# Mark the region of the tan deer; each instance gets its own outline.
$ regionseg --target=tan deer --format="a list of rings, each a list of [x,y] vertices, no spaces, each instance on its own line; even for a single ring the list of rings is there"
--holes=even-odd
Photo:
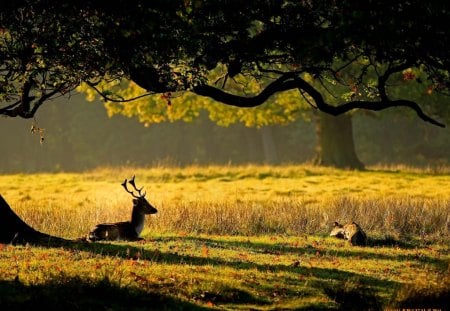
[[[157,209],[150,204],[145,198],[146,193],[141,193],[142,189],[138,189],[135,184],[135,177],[134,175],[130,181],[126,180],[121,184],[127,192],[131,194],[133,198],[133,207],[131,217],[131,221],[111,223],[104,223],[96,225],[94,229],[89,234],[87,239],[90,241],[99,241],[103,240],[112,241],[124,240],[131,241],[141,240],[140,235],[144,227],[145,219],[145,215],[157,213]],[[139,194],[135,195],[133,191],[128,190],[127,182],[132,185],[134,189]]]
[[[338,222],[334,222],[334,226],[330,234],[332,236],[342,239],[348,240],[351,245],[358,246],[365,246],[367,243],[367,237],[365,233],[362,229],[358,224],[354,222],[344,225],[339,224]]]

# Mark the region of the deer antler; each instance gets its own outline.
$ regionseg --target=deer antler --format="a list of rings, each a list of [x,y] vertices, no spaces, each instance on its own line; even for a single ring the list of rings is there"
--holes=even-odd
[[[134,198],[140,198],[134,194],[133,191],[128,190],[127,185],[127,181],[129,180],[125,179],[123,183],[121,184],[124,188],[126,191],[127,192],[131,194]],[[133,177],[134,179],[134,176]]]
[[[138,191],[140,197],[145,197],[146,193],[145,191],[144,194],[141,194],[141,192],[143,188],[142,186],[139,190],[136,186],[135,183],[135,178],[134,174],[132,178],[129,182],[134,188],[137,192]]]
[[[145,197],[146,193],[145,191],[143,194],[141,192],[143,188],[143,187],[140,189],[137,188],[135,184],[135,176],[133,176],[129,182],[126,178],[125,181],[121,184],[125,189],[128,193],[130,193],[133,197],[137,198],[141,197]],[[137,192],[138,192],[139,196],[136,196],[133,192],[133,191],[128,190],[127,186],[127,182],[131,184]]]

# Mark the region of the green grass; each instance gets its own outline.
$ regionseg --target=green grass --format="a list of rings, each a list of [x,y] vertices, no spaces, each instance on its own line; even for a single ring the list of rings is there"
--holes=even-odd
[[[83,237],[97,222],[126,220],[130,217],[131,199],[120,186],[122,180],[136,174],[136,183],[147,190],[147,196],[160,212],[148,218],[141,242],[101,243],[78,243],[62,248],[0,245],[0,310],[26,310],[41,305],[70,310],[110,309],[115,310],[165,309],[169,310],[206,309],[248,310],[375,309],[397,306],[417,308],[424,306],[442,308],[450,295],[450,175],[446,169],[436,172],[404,168],[371,170],[359,172],[304,166],[228,166],[218,167],[103,168],[81,174],[62,173],[58,174],[0,175],[0,192],[17,214],[40,231],[68,238]],[[327,236],[335,219],[341,222],[354,220],[361,224],[369,236],[369,247],[353,247],[342,241]]]

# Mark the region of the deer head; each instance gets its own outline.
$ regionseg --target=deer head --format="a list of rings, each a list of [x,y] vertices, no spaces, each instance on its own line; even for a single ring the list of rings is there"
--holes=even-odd
[[[123,183],[121,184],[127,192],[131,194],[134,199],[133,200],[133,208],[138,210],[141,214],[153,214],[157,213],[157,209],[150,204],[145,198],[146,192],[142,193],[142,191],[143,187],[139,189],[136,187],[135,180],[135,176],[134,176],[129,180],[125,179]],[[137,192],[137,196],[132,190],[130,191],[127,186],[127,182],[128,183],[135,189],[133,190]]]
[[[337,237],[335,238],[345,239],[345,233],[344,226],[335,221],[334,224],[333,228],[330,234],[330,236]]]

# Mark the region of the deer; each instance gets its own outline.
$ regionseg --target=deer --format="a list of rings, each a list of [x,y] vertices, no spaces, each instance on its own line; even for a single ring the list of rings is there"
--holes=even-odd
[[[365,246],[367,243],[367,237],[365,233],[359,225],[355,222],[349,223],[345,225],[340,224],[335,221],[334,226],[329,236],[331,236],[349,241],[351,245],[356,246]]]
[[[124,187],[125,191],[132,195],[133,199],[133,206],[130,221],[111,223],[105,223],[97,224],[89,234],[87,240],[94,242],[95,241],[118,241],[122,240],[127,241],[132,241],[143,240],[140,235],[144,227],[145,219],[145,215],[157,213],[157,209],[150,204],[145,198],[146,192],[142,193],[143,187],[138,189],[135,184],[135,175],[129,180],[125,179],[121,185]],[[132,190],[128,190],[127,183],[131,185],[137,193],[137,196]]]

